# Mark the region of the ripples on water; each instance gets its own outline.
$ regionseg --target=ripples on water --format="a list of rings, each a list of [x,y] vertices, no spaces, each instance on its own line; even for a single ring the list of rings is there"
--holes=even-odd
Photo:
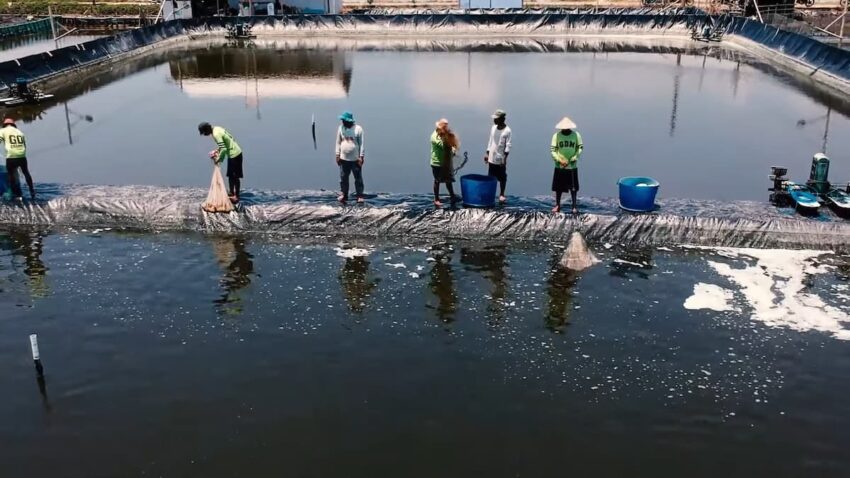
[[[558,267],[564,241],[537,242],[404,239],[385,241],[307,236],[156,234],[100,229],[56,227],[49,230],[14,229],[2,234],[0,311],[1,388],[13,391],[1,413],[6,461],[37,475],[63,463],[83,477],[93,469],[72,457],[93,454],[105,433],[124,459],[101,457],[98,468],[167,474],[199,468],[216,477],[234,470],[259,470],[283,456],[290,470],[308,470],[317,446],[334,456],[321,470],[347,465],[377,473],[398,465],[373,463],[374,447],[411,461],[422,447],[446,448],[433,466],[457,471],[473,460],[494,474],[503,466],[542,473],[599,466],[593,448],[644,450],[664,449],[716,470],[704,453],[728,453],[747,464],[738,446],[757,454],[793,449],[770,462],[759,460],[760,469],[834,471],[845,465],[843,376],[850,368],[846,343],[826,333],[757,320],[758,305],[735,279],[717,273],[717,263],[741,270],[769,259],[743,251],[593,244],[602,262],[578,275]],[[771,258],[770,285],[756,284],[762,294],[787,290],[816,297],[838,314],[847,314],[846,258],[830,253],[811,253],[804,276]],[[733,291],[727,311],[689,310],[684,307],[699,283],[710,283]],[[39,332],[47,371],[46,398],[40,403],[26,349],[29,332]],[[531,451],[553,441],[572,444],[571,464],[557,466],[554,456]],[[475,458],[496,444],[533,458],[533,463]],[[796,296],[775,301],[787,314],[798,313],[789,303],[814,304]],[[221,439],[243,449],[242,455],[215,453]],[[54,456],[52,464],[31,459],[36,451]],[[801,281],[801,290],[774,288],[795,279]],[[660,465],[657,470],[684,470],[683,465]]]

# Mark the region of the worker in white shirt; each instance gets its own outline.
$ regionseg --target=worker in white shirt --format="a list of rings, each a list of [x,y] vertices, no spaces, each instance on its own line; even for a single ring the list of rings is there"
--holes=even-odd
[[[364,186],[362,174],[362,169],[365,159],[364,135],[362,126],[355,124],[354,115],[350,112],[344,112],[339,118],[342,123],[338,129],[336,137],[335,159],[340,171],[340,194],[338,199],[341,204],[346,204],[349,194],[349,176],[353,173],[355,185],[356,199],[357,203],[364,203]]]
[[[500,187],[499,203],[503,205],[506,201],[505,191],[506,189],[507,175],[506,170],[508,157],[510,152],[512,132],[506,123],[506,112],[498,108],[492,116],[494,125],[492,126],[484,159],[485,164],[488,164],[488,175],[494,177],[499,181]]]

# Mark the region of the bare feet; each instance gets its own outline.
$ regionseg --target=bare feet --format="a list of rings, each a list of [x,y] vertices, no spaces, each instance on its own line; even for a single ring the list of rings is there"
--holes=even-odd
[[[507,199],[506,198],[504,195],[500,195],[499,199],[499,203],[501,204],[505,204]]]
[[[572,213],[573,215],[577,215],[578,213],[578,209],[576,208],[572,208]]]
[[[229,196],[230,202],[236,204],[239,200],[237,196]]]
[[[342,194],[338,196],[337,201],[341,203],[341,204],[345,204],[347,201],[347,196]]]
[[[356,202],[359,203],[364,203],[365,201],[365,200],[361,195],[359,198],[358,196]]]
[[[553,207],[552,212],[555,213],[559,213],[561,212],[561,208],[558,204],[558,206]]]
[[[442,204],[440,200],[434,200],[434,205],[437,209],[438,208],[442,207]]]

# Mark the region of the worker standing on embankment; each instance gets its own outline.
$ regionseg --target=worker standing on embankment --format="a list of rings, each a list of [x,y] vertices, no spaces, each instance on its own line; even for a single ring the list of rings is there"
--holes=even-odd
[[[335,160],[340,170],[340,194],[337,200],[342,204],[346,204],[349,194],[349,177],[353,172],[356,194],[356,201],[360,203],[364,202],[364,186],[362,174],[362,169],[365,159],[364,133],[362,127],[356,123],[352,113],[347,111],[339,116],[341,123],[337,132],[335,144]]]
[[[35,191],[33,181],[28,168],[26,153],[26,142],[25,135],[16,126],[15,121],[11,118],[6,118],[3,123],[3,127],[0,131],[0,142],[5,146],[6,158],[6,166],[9,186],[15,199],[21,201],[22,199],[22,193],[17,175],[17,169],[22,172],[29,188],[31,199],[35,200]]]
[[[440,183],[445,183],[449,194],[450,204],[454,204],[458,201],[454,194],[453,185],[454,180],[453,159],[457,152],[459,147],[459,140],[449,127],[448,119],[441,119],[436,123],[436,127],[430,138],[431,150],[430,163],[434,182],[433,183],[434,205],[438,208],[443,206],[439,196],[440,187]]]
[[[499,181],[500,187],[499,203],[503,205],[506,201],[507,162],[511,147],[512,132],[506,123],[506,112],[498,108],[492,116],[493,122],[488,140],[488,145],[485,154],[484,161],[488,166],[488,175],[494,177]]]
[[[241,148],[230,133],[222,127],[218,126],[213,127],[209,123],[205,122],[198,125],[199,133],[204,136],[212,136],[218,148],[210,153],[210,157],[219,163],[227,159],[227,168],[226,175],[228,179],[229,187],[229,194],[231,202],[235,203],[239,201],[241,189],[241,180],[243,177],[243,157]]]
[[[572,213],[577,214],[577,193],[579,189],[579,183],[577,167],[578,160],[583,150],[583,144],[581,136],[575,129],[576,125],[570,118],[564,117],[556,126],[557,132],[553,135],[551,143],[551,155],[555,165],[552,183],[552,189],[555,194],[555,206],[552,211],[556,213],[561,211],[561,198],[563,192],[570,192],[572,203]]]

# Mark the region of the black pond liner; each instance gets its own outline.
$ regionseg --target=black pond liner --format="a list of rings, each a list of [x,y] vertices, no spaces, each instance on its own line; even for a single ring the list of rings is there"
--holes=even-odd
[[[691,30],[709,26],[723,31],[729,36],[743,38],[800,63],[817,72],[824,72],[842,81],[850,82],[850,52],[801,35],[740,17],[706,15],[695,9],[684,9],[661,13],[644,10],[611,9],[598,13],[578,13],[561,10],[500,10],[489,13],[479,11],[451,12],[417,11],[401,13],[338,15],[293,15],[278,17],[222,18],[175,20],[157,24],[76,45],[0,63],[0,82],[8,86],[20,78],[37,81],[121,57],[169,39],[191,36],[224,35],[227,25],[239,22],[249,22],[257,33],[284,34],[334,33],[338,34],[405,35],[450,34],[532,35],[607,34],[688,36]]]

